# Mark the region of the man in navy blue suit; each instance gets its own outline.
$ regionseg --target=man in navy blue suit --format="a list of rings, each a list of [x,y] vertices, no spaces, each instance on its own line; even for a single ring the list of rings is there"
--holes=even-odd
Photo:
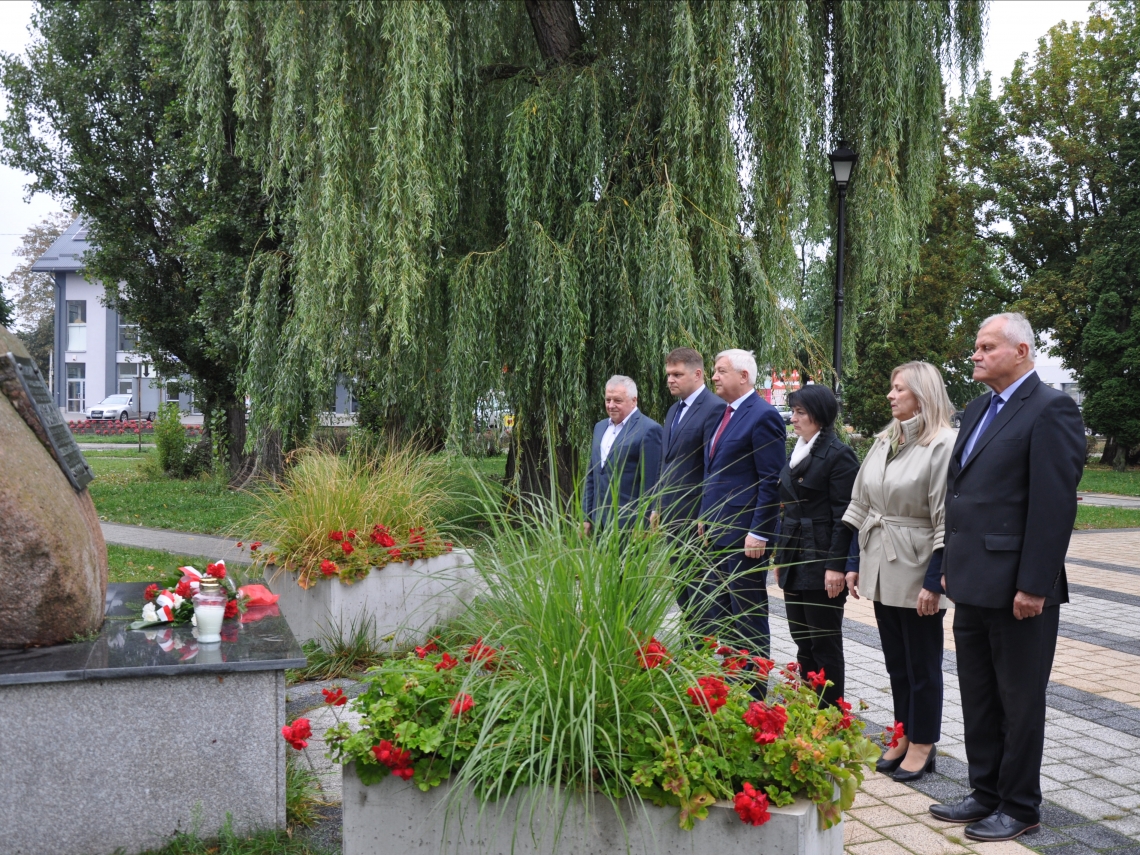
[[[703,621],[709,634],[730,633],[753,653],[768,657],[770,650],[766,566],[770,556],[766,545],[774,538],[779,504],[777,479],[785,461],[786,427],[777,411],[754,391],[758,369],[752,352],[732,348],[717,355],[712,379],[718,396],[724,402],[717,426],[705,448],[705,479],[700,510],[700,532],[707,538],[716,560],[715,572],[705,581],[703,594],[709,599]]]
[[[595,424],[589,467],[586,476],[583,494],[583,509],[586,519],[585,528],[587,535],[596,527],[600,530],[611,521],[616,499],[619,526],[626,527],[636,524],[642,498],[652,492],[659,476],[662,441],[662,427],[637,409],[637,386],[631,378],[616,374],[606,383],[605,406],[609,417]]]

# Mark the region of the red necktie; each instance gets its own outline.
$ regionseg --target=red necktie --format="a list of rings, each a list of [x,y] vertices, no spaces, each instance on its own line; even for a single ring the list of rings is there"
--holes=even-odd
[[[712,440],[709,453],[710,459],[714,456],[717,444],[729,421],[733,413],[733,409],[731,405],[726,405],[726,410],[717,431]]]

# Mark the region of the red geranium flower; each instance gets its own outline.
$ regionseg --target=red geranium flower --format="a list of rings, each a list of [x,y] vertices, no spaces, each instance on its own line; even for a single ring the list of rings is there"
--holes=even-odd
[[[394,560],[399,561],[401,557],[401,553],[400,549],[396,548],[388,549],[388,553]]]
[[[847,729],[853,724],[853,718],[850,714],[852,705],[844,700],[841,696],[836,702],[837,706],[843,713],[839,726],[840,729]]]
[[[223,561],[219,561],[218,563],[207,564],[206,570],[206,574],[220,580],[225,578],[226,574],[226,569]]]
[[[459,664],[459,660],[454,658],[448,653],[444,651],[441,661],[435,665],[435,669],[437,672],[443,670],[450,670],[454,668]]]
[[[330,531],[328,536],[331,541],[337,542],[341,542],[344,537],[343,532],[339,531]]]
[[[767,678],[770,672],[775,666],[774,660],[766,659],[757,655],[751,660],[757,673],[760,678]]]
[[[395,541],[391,536],[387,528],[381,525],[376,524],[369,536],[372,543],[385,548],[395,547]]]
[[[239,609],[237,601],[233,599],[231,599],[226,602],[224,613],[224,619],[230,619],[237,616],[239,613]]]
[[[814,671],[808,672],[807,676],[813,688],[818,689],[825,687],[827,680],[824,669],[822,667],[818,672]]]
[[[410,779],[414,773],[411,767],[411,754],[409,750],[397,748],[387,740],[382,740],[379,744],[372,747],[371,751],[379,762],[389,767],[394,774],[405,780]]]
[[[186,598],[192,595],[191,585],[189,579],[182,578],[176,586],[174,593],[181,597]]]
[[[351,529],[347,531],[346,536],[349,540],[355,539],[357,533],[355,529]]]
[[[485,669],[491,671],[494,667],[494,660],[496,653],[495,649],[483,644],[481,637],[476,642],[467,649],[467,653],[464,658],[464,661],[469,663],[478,662],[482,662]]]
[[[447,552],[451,552],[453,550],[453,546],[452,542],[446,541],[444,544],[445,548]]]
[[[474,707],[475,703],[472,697],[468,694],[463,694],[458,696],[452,701],[451,708],[451,714],[454,716],[459,716],[466,712],[470,711]]]
[[[261,547],[262,543],[258,541],[250,543],[250,548],[251,552],[255,552]]]
[[[307,747],[307,740],[312,734],[310,722],[307,718],[299,718],[291,725],[286,725],[281,728],[282,735],[289,744],[297,750],[301,750]]]
[[[722,666],[726,673],[732,674],[742,670],[746,667],[749,661],[749,655],[748,651],[742,649],[735,651],[731,651],[723,658]]]
[[[321,572],[326,576],[331,576],[337,574],[339,571],[337,564],[330,560],[326,559],[321,562],[320,567]]]
[[[429,641],[427,645],[415,647],[415,652],[419,659],[423,659],[430,653],[437,651],[437,646],[433,641]]]
[[[800,666],[798,662],[794,661],[788,663],[785,667],[786,670],[794,674],[799,672]]]
[[[892,749],[897,747],[901,738],[905,736],[904,723],[896,721],[893,725],[885,730],[882,737],[882,741],[887,745],[888,749]]]
[[[670,662],[667,649],[655,637],[651,637],[650,641],[643,647],[639,648],[636,654],[640,666],[644,669],[651,669]]]
[[[353,543],[345,541],[341,545],[342,552],[347,556],[351,555],[355,550]]]
[[[787,711],[783,706],[777,705],[770,706],[762,702],[752,702],[743,716],[745,723],[756,730],[753,736],[755,742],[762,745],[770,744],[783,734],[787,723]]]
[[[346,704],[348,699],[344,694],[342,688],[336,688],[335,690],[321,689],[325,699],[325,703],[332,706],[342,706]]]
[[[149,602],[154,600],[157,596],[159,592],[159,588],[157,584],[149,584],[144,591],[144,599]]]
[[[698,679],[698,687],[691,687],[686,691],[694,704],[703,707],[711,714],[715,714],[727,701],[728,687],[720,678],[713,676],[706,676]]]
[[[745,781],[742,791],[736,794],[734,801],[734,809],[740,817],[743,822],[756,826],[762,825],[770,819],[770,815],[768,811],[769,801],[766,794],[757,790],[749,783]]]
[[[238,541],[236,544],[236,545],[238,548],[242,548],[243,547],[243,543],[242,541]]]

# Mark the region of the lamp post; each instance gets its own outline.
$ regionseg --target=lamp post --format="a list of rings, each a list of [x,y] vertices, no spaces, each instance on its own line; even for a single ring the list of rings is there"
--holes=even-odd
[[[841,140],[837,149],[829,154],[833,176],[838,189],[838,218],[837,231],[835,309],[834,316],[834,358],[835,392],[839,407],[838,411],[841,424],[843,416],[842,374],[844,279],[845,223],[845,208],[847,187],[858,156],[846,141]]]

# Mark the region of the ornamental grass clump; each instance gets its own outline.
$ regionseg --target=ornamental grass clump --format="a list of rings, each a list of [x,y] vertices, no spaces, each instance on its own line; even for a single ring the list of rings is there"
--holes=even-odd
[[[680,826],[691,829],[717,800],[732,801],[743,822],[766,822],[768,805],[785,805],[802,795],[815,801],[826,826],[837,822],[878,753],[845,703],[839,708],[818,709],[823,674],[814,683],[801,679],[794,665],[781,669],[751,651],[725,648],[694,636],[674,609],[679,586],[706,561],[695,546],[642,528],[582,536],[580,520],[542,511],[509,525],[500,517],[486,546],[473,554],[485,591],[447,635],[374,669],[354,707],[364,715],[359,730],[335,727],[326,737],[335,760],[354,763],[359,778],[368,785],[396,772],[425,791],[450,779],[453,797],[467,791],[482,800],[497,800],[519,791],[532,808],[567,791],[676,807]]]
[[[347,584],[366,576],[372,568],[395,562],[437,556],[452,549],[436,529],[440,509],[449,499],[443,460],[412,447],[389,446],[380,448],[355,442],[344,456],[321,448],[299,451],[276,488],[255,492],[257,511],[240,525],[243,530],[254,531],[261,540],[272,544],[272,551],[250,551],[256,566],[273,564],[295,574],[298,584],[307,589],[323,578],[334,577]]]

